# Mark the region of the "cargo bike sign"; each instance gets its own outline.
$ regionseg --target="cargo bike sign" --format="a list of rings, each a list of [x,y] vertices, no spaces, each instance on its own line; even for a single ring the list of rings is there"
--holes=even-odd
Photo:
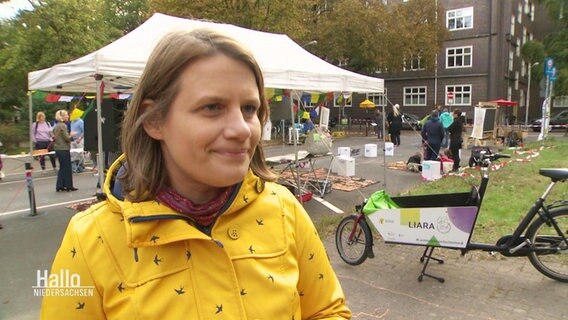
[[[477,206],[467,206],[463,207],[449,207],[415,208],[384,209],[376,211],[368,215],[369,219],[381,235],[385,242],[436,247],[459,248],[465,248],[468,244],[476,219],[478,211]]]

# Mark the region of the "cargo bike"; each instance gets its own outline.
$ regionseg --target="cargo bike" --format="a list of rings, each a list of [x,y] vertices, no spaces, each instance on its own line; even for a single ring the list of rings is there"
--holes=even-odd
[[[356,207],[356,213],[348,216],[341,220],[336,230],[335,240],[337,249],[341,258],[350,265],[359,265],[367,259],[374,257],[372,232],[370,222],[380,234],[385,243],[426,246],[420,260],[424,264],[417,281],[422,282],[424,277],[429,277],[444,283],[444,278],[427,273],[426,269],[431,259],[442,264],[443,260],[431,256],[435,248],[461,249],[462,255],[472,250],[480,250],[490,252],[498,252],[507,257],[528,257],[531,263],[539,272],[552,279],[563,282],[568,282],[568,199],[546,203],[546,199],[557,183],[568,181],[568,168],[558,168],[540,169],[539,174],[551,180],[543,193],[529,210],[511,235],[505,235],[494,244],[476,243],[470,242],[471,237],[489,180],[489,169],[493,161],[510,156],[502,154],[481,152],[478,160],[481,170],[481,181],[479,186],[474,186],[470,192],[428,195],[391,197],[399,208],[380,209],[368,214],[363,214],[363,209],[368,199]]]

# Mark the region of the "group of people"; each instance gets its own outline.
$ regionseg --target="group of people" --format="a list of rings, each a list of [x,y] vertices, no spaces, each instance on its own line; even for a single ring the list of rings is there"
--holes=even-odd
[[[449,148],[449,154],[453,163],[452,171],[457,172],[460,166],[460,156],[459,151],[462,147],[463,142],[464,122],[461,110],[456,107],[451,114],[445,108],[440,115],[440,107],[436,107],[432,112],[422,127],[421,136],[424,149],[424,160],[437,160],[443,158],[439,150]]]
[[[49,123],[44,112],[38,112],[36,115],[36,120],[32,125],[30,129],[30,134],[35,150],[41,152],[37,155],[42,172],[46,172],[45,156],[49,157],[53,170],[57,170],[56,191],[57,192],[70,192],[79,190],[74,186],[72,172],[79,172],[82,164],[80,159],[72,159],[71,150],[72,144],[80,146],[82,145],[84,130],[83,120],[79,117],[75,117],[71,122],[68,110],[58,110],[55,114],[55,120],[54,124]],[[59,162],[59,171],[57,169],[56,158]]]
[[[434,110],[421,121],[422,126],[421,133],[422,144],[424,149],[424,160],[438,160],[442,158],[441,149],[449,150],[448,154],[453,162],[453,171],[459,171],[460,159],[459,151],[462,147],[463,141],[462,135],[464,131],[465,121],[460,109],[454,109],[451,114],[446,107],[443,111],[439,105]],[[394,104],[391,111],[387,115],[385,124],[388,130],[389,137],[394,146],[400,146],[400,137],[403,120],[403,114],[401,113],[399,104]],[[385,119],[381,110],[377,109],[375,119],[378,139],[382,141],[385,137],[382,124]]]

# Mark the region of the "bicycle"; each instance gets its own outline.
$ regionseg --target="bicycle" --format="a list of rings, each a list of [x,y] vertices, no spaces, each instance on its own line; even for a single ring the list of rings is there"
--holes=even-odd
[[[471,192],[439,195],[391,197],[402,209],[409,208],[418,203],[432,212],[436,206],[447,207],[460,206],[461,212],[469,208],[473,211],[478,210],[470,224],[468,239],[445,245],[421,241],[398,239],[389,232],[386,239],[384,233],[384,220],[392,210],[380,210],[382,222],[375,223],[373,214],[369,217],[362,212],[367,199],[355,207],[357,212],[341,220],[336,230],[336,247],[343,261],[351,265],[359,265],[367,259],[374,257],[372,232],[368,220],[370,220],[381,235],[386,243],[412,244],[427,246],[419,262],[426,261],[418,278],[420,283],[425,275],[444,283],[444,278],[426,274],[426,267],[431,259],[443,264],[443,260],[432,257],[433,250],[437,247],[461,250],[462,256],[473,249],[490,252],[498,252],[507,257],[522,257],[527,256],[534,268],[547,277],[562,282],[568,282],[568,200],[558,200],[546,205],[546,200],[556,183],[568,181],[568,168],[543,168],[538,171],[540,175],[550,178],[551,182],[522,219],[512,234],[501,237],[494,245],[482,243],[471,243],[470,239],[489,180],[489,167],[493,161],[511,156],[502,154],[481,152],[479,161],[481,169],[482,177],[479,187],[473,186]]]

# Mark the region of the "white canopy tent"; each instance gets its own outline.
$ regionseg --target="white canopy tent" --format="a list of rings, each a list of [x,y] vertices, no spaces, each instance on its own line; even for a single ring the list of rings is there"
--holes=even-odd
[[[157,13],[133,31],[108,45],[83,57],[67,63],[56,65],[50,68],[28,73],[28,89],[61,92],[95,92],[97,96],[97,125],[98,136],[102,138],[101,100],[101,92],[125,92],[134,90],[152,50],[159,40],[167,33],[177,30],[190,30],[204,28],[216,30],[234,38],[249,48],[259,63],[265,79],[265,87],[270,88],[326,92],[334,91],[339,92],[382,93],[384,89],[383,79],[361,75],[332,65],[305,50],[286,35],[261,32],[231,25],[179,18]],[[102,139],[98,139],[99,156],[102,154]],[[99,172],[103,172],[102,161],[98,161]],[[30,123],[32,114],[30,97]],[[102,174],[100,180],[102,186]]]
[[[102,75],[106,83],[105,92],[126,91],[115,88],[119,85],[123,87],[135,87],[151,51],[163,35],[174,30],[187,30],[206,28],[217,30],[234,38],[248,47],[253,53],[263,72],[266,87],[273,88],[327,92],[331,91],[368,92],[383,92],[383,79],[365,76],[339,68],[311,54],[285,35],[256,31],[231,25],[179,18],[157,13],[133,31],[112,43],[83,57],[67,63],[56,65],[50,68],[28,73],[29,90],[61,91],[68,92],[96,92],[95,74]]]

